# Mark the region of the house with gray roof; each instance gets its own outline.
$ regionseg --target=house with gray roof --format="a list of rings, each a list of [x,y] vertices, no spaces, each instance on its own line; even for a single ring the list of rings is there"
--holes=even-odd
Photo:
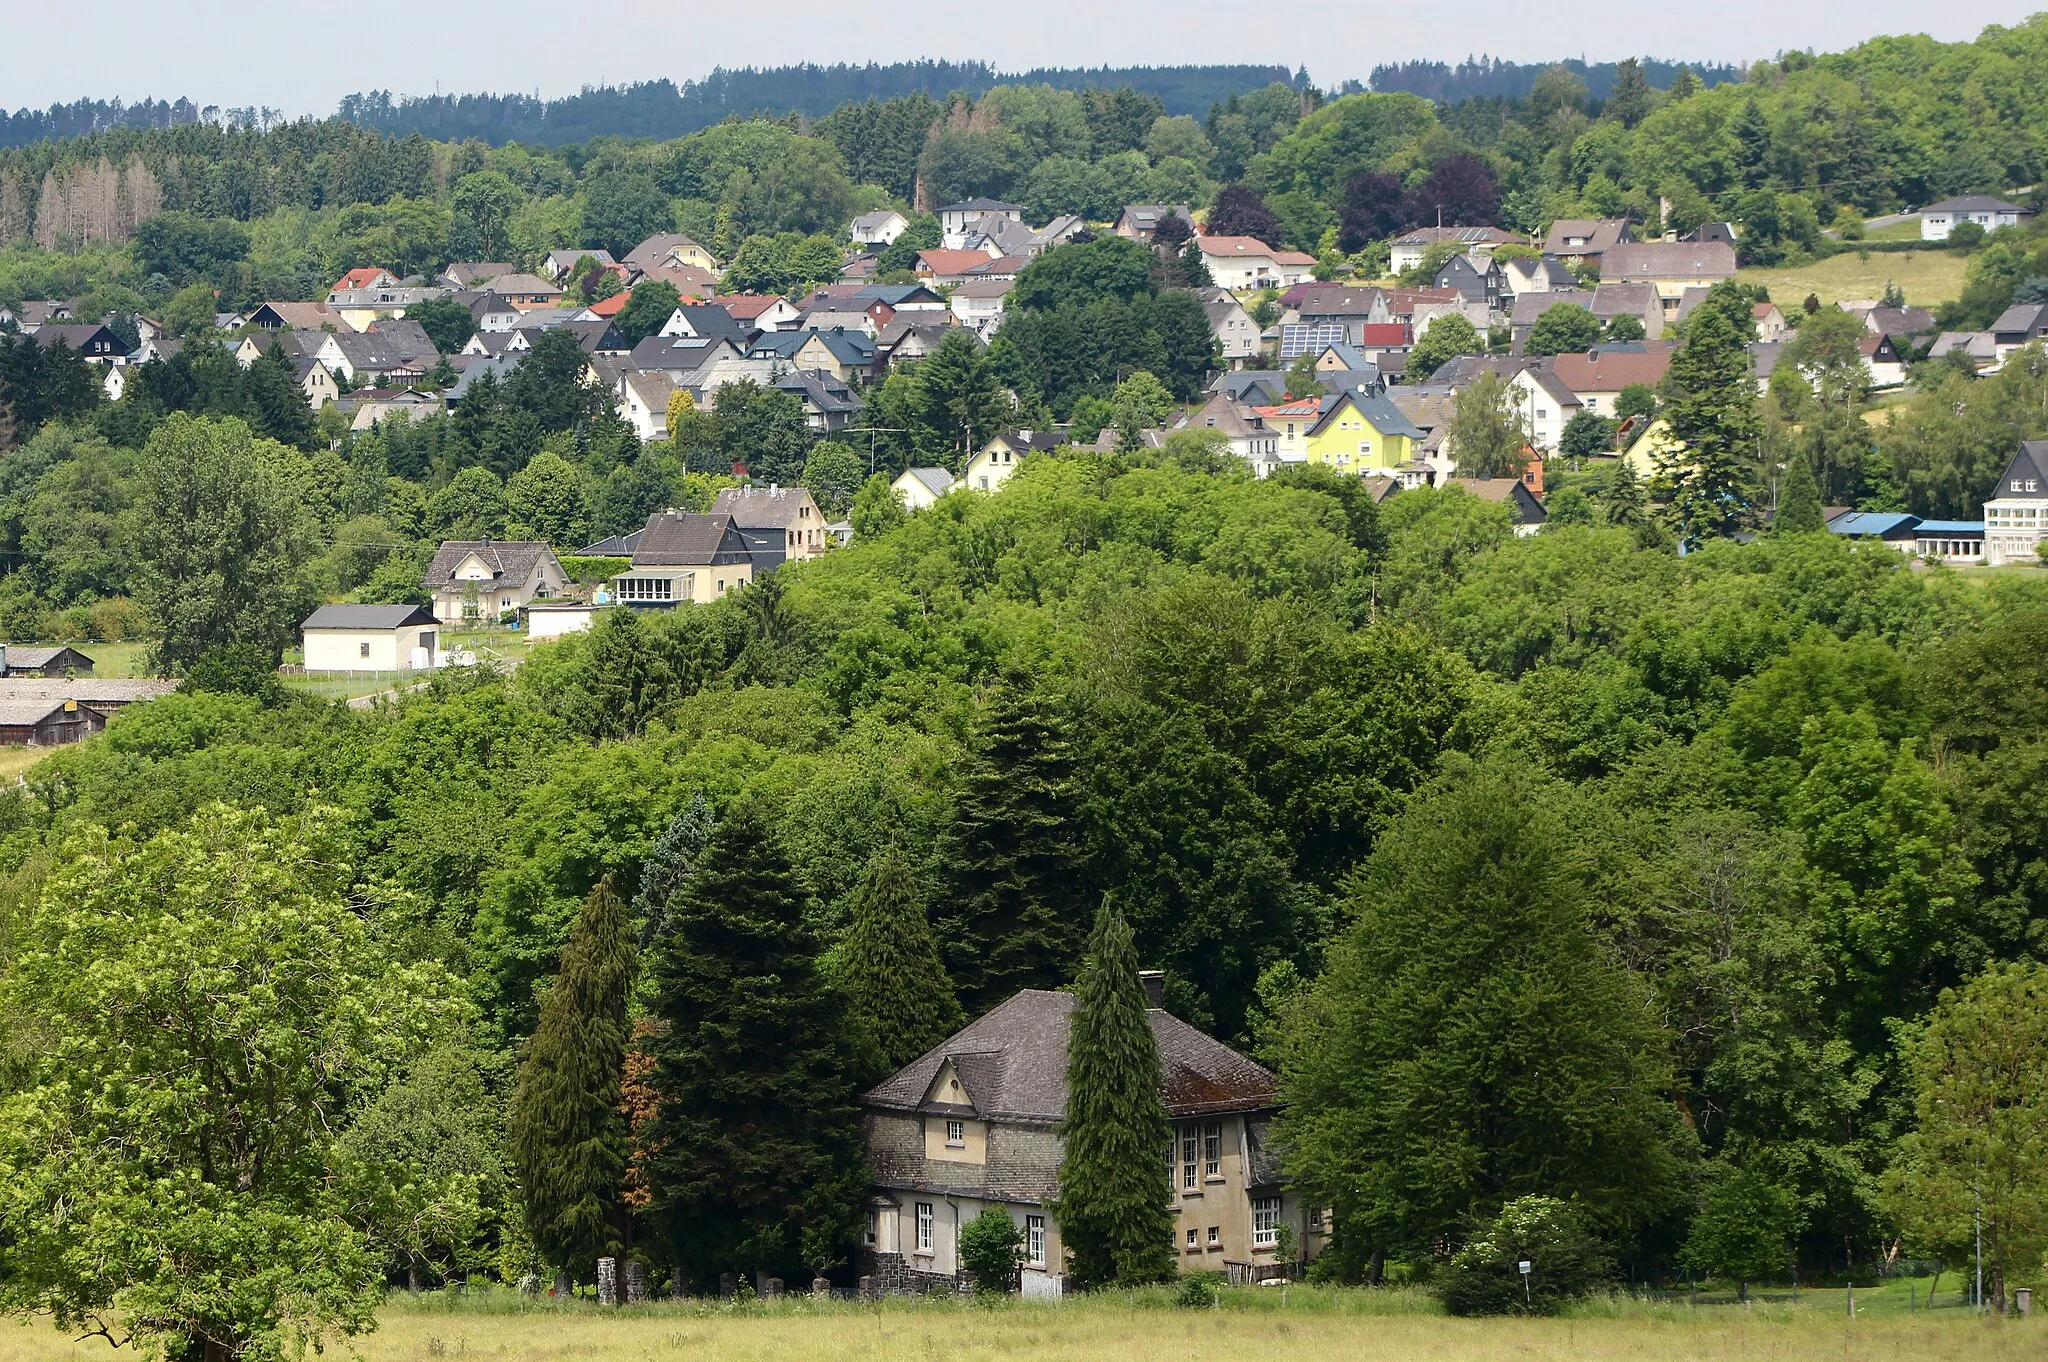
[[[687,602],[708,603],[750,584],[754,575],[753,553],[730,513],[697,514],[671,509],[651,514],[634,545],[631,568],[611,581],[611,595],[621,604],[636,608],[669,608]]]
[[[825,518],[809,491],[800,486],[788,487],[773,484],[722,489],[716,495],[711,513],[729,515],[749,545],[757,576],[765,575],[786,560],[809,560],[825,553]]]
[[[2048,539],[2048,440],[2023,441],[1985,504],[1984,561],[1990,565],[2039,562],[2038,547]]]
[[[990,1209],[1011,1217],[1024,1241],[1023,1278],[1026,1295],[1058,1295],[1064,1288],[1065,1258],[1056,1211],[1067,1099],[1067,1044],[1076,999],[1068,993],[1024,989],[858,1098],[873,1182],[858,1269],[876,1292],[953,1289],[963,1280],[958,1238],[962,1226]],[[1239,1283],[1284,1277],[1291,1269],[1280,1253],[1285,1238],[1307,1259],[1319,1255],[1329,1226],[1322,1208],[1305,1205],[1286,1185],[1272,1127],[1281,1095],[1274,1074],[1162,1008],[1158,974],[1147,972],[1148,1022],[1160,1061],[1159,1096],[1171,1123],[1164,1182],[1172,1203],[1174,1256],[1182,1274],[1223,1273]]]
[[[2032,210],[1997,197],[1985,195],[1964,195],[1950,198],[1926,205],[1918,211],[1922,240],[1945,241],[1955,228],[1965,223],[1973,223],[1987,233],[2003,227],[2017,226],[2033,215]]]
[[[317,608],[301,625],[303,669],[310,673],[428,671],[438,665],[439,620],[423,606],[372,604],[332,604]]]
[[[957,481],[948,469],[933,467],[914,467],[907,469],[892,482],[891,487],[906,509],[913,511],[921,510],[933,504],[957,485]]]
[[[444,541],[426,570],[423,586],[432,599],[432,611],[442,624],[493,621],[561,592],[568,579],[552,547],[544,541]]]

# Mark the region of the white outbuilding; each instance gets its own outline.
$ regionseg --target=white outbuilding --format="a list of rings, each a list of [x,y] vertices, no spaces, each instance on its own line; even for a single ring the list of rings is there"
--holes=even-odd
[[[338,604],[319,607],[301,626],[305,670],[310,673],[380,671],[431,670],[439,664],[438,643],[439,622],[431,611],[419,606]]]

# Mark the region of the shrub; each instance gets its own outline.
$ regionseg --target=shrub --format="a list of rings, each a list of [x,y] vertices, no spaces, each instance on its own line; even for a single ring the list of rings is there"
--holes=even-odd
[[[1210,1308],[1216,1305],[1219,1293],[1216,1280],[1212,1274],[1198,1273],[1182,1277],[1176,1297],[1176,1304],[1183,1308]]]
[[[1571,1205],[1550,1197],[1526,1196],[1506,1204],[1497,1219],[1457,1252],[1436,1276],[1435,1287],[1447,1312],[1453,1315],[1516,1314],[1554,1315],[1565,1302],[1585,1297],[1606,1275],[1607,1265],[1601,1245],[1583,1229]],[[1518,1265],[1525,1260],[1532,1264],[1526,1283]]]
[[[1007,1211],[988,1208],[962,1229],[959,1238],[959,1252],[962,1265],[973,1274],[976,1293],[980,1295],[999,1295],[1008,1291],[1022,1255],[1025,1236]]]

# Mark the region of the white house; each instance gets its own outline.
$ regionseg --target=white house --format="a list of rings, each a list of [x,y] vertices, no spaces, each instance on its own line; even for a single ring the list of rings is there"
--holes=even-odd
[[[1432,226],[1415,229],[1394,238],[1390,247],[1390,267],[1393,273],[1404,273],[1418,266],[1429,248],[1441,242],[1455,244],[1460,250],[1488,256],[1499,246],[1521,240],[1513,235],[1495,227]]]
[[[1256,238],[1243,236],[1205,236],[1196,237],[1196,243],[1212,278],[1217,285],[1233,291],[1264,287],[1287,288],[1311,277],[1316,258],[1305,253],[1275,250]]]
[[[969,228],[985,216],[994,214],[1022,224],[1023,206],[987,198],[974,198],[940,207],[936,212],[940,220],[944,249],[958,250],[964,248]]]
[[[1259,354],[1261,346],[1261,330],[1251,316],[1231,293],[1219,286],[1193,289],[1203,306],[1212,335],[1219,342],[1224,360],[1233,368],[1240,368]]]
[[[894,243],[910,223],[902,213],[889,209],[882,209],[855,217],[848,226],[848,236],[851,241],[871,246],[885,247]]]
[[[994,437],[969,459],[960,482],[967,487],[979,491],[996,491],[1016,471],[1016,467],[1028,453],[1058,448],[1065,439],[1058,432],[1037,432],[1026,430],[1012,430]]]
[[[2037,547],[2048,537],[2048,441],[2024,441],[1999,481],[1993,497],[1985,503],[1984,540],[1984,561],[1991,566],[2016,563],[2038,563]]]
[[[929,507],[958,484],[947,469],[933,467],[908,468],[892,482],[892,489],[908,510],[915,512]]]
[[[304,667],[308,673],[339,672],[429,670],[437,666],[439,621],[424,607],[401,605],[339,605],[322,606],[306,619],[301,625]]]
[[[2016,226],[2025,218],[2032,216],[2031,210],[1998,198],[1978,195],[1966,195],[1943,200],[1923,207],[1919,213],[1922,240],[1945,241],[1955,227],[1966,222],[1976,223],[1987,233],[2001,227]]]

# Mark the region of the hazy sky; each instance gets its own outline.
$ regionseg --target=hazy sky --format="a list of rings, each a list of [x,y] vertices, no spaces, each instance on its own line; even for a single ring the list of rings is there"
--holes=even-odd
[[[1415,58],[1454,60],[1480,52],[1518,61],[1646,55],[1685,60],[1746,60],[1791,47],[1841,48],[1878,33],[1929,32],[1945,41],[1971,38],[1988,23],[2019,23],[2037,0],[1950,0],[1938,5],[1902,0],[1628,0],[1610,5],[1534,0],[1468,0],[1464,5],[1365,5],[1353,0],[1293,0],[1269,4],[1192,0],[1041,0],[1025,4],[672,3],[655,1],[447,3],[443,0],[336,0],[314,5],[248,0],[0,0],[0,105],[14,109],[83,97],[176,97],[226,106],[268,105],[292,113],[330,114],[343,94],[380,88],[399,93],[535,91],[551,97],[591,85],[666,76],[680,83],[719,66],[939,58],[987,60],[999,68],[1233,62],[1304,64],[1320,86],[1366,75],[1379,62]]]

